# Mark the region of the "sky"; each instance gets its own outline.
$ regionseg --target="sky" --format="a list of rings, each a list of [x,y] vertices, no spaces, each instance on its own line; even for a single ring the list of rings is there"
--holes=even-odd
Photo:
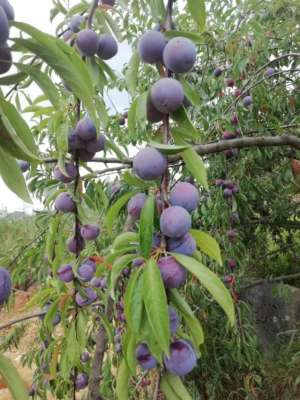
[[[16,16],[16,20],[28,23],[45,32],[53,35],[55,31],[55,24],[52,26],[49,20],[50,10],[52,7],[52,0],[10,0],[10,2],[14,8]],[[0,177],[0,211],[5,211],[9,212],[18,211],[32,212],[32,209],[41,208],[41,206],[38,202],[34,201],[33,205],[26,204],[7,188]],[[123,65],[129,60],[131,52],[129,46],[125,43],[119,44],[119,52],[109,63],[112,68],[116,71],[121,72]],[[127,94],[114,91],[110,91],[110,97],[118,110],[121,111],[128,108],[129,100]],[[70,0],[70,6],[75,1]],[[35,97],[36,93],[32,93],[33,97]],[[15,33],[12,29],[12,35]]]

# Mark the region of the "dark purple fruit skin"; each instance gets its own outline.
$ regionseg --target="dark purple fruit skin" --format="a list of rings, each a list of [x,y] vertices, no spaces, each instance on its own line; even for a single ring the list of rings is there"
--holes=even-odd
[[[167,168],[167,160],[165,156],[157,150],[150,147],[146,147],[138,152],[138,154],[134,157],[133,162],[133,169],[137,176],[142,179],[147,181],[150,180],[154,180],[159,178],[163,175]]]
[[[156,367],[157,363],[156,359],[152,356],[147,345],[145,344],[141,344],[137,347],[136,352],[136,358],[138,363],[143,370],[148,370]]]
[[[266,77],[270,77],[275,73],[275,69],[271,67],[270,67],[266,69],[265,75]]]
[[[86,162],[90,161],[94,158],[95,154],[96,153],[91,153],[84,149],[80,149],[82,150],[79,150],[79,159],[84,162]]]
[[[91,357],[89,353],[87,352],[85,352],[81,354],[80,360],[84,363],[88,362],[89,361]]]
[[[102,4],[104,5],[108,5],[112,7],[115,5],[115,0],[102,0]]]
[[[57,197],[55,201],[55,208],[59,211],[66,213],[73,212],[75,211],[75,203],[72,198],[70,194],[66,192],[61,192]]]
[[[99,236],[100,232],[100,227],[96,224],[87,224],[81,227],[81,236],[86,240],[94,240]]]
[[[7,16],[3,8],[3,7],[0,6],[0,46],[4,46],[7,41],[9,37],[9,25]]]
[[[78,135],[78,134],[75,129],[74,129],[70,131],[68,139],[68,151],[71,152],[71,153],[77,151],[75,150],[85,149],[86,144]]]
[[[3,9],[6,15],[8,20],[13,20],[15,19],[15,15],[14,10],[9,1],[5,0],[0,0],[0,5]]]
[[[172,78],[162,78],[156,82],[151,89],[150,95],[151,97],[151,101],[155,108],[162,113],[167,114],[171,113],[175,111],[183,105],[184,97],[184,92],[181,84],[176,80]]]
[[[104,60],[108,60],[112,58],[117,54],[118,50],[118,44],[113,36],[108,34],[101,34],[99,38],[99,42],[97,54],[100,58]]]
[[[86,297],[80,296],[82,295],[78,292],[75,296],[75,300],[78,306],[79,305],[81,307],[92,304],[93,302],[97,300],[97,295],[93,289],[91,288],[85,288],[84,290],[86,294]]]
[[[66,283],[67,283],[71,282],[74,278],[74,276],[72,266],[71,264],[65,264],[67,265],[63,265],[58,269],[57,274],[60,280],[61,280]]]
[[[1,267],[0,268],[0,305],[4,303],[9,297],[11,293],[11,286],[12,288],[11,278],[9,273],[5,268]]]
[[[139,42],[138,47],[139,55],[143,62],[153,64],[162,62],[163,54],[164,49],[167,43],[166,39],[162,33],[157,31],[149,31],[144,33]]]
[[[4,74],[9,71],[12,65],[12,55],[10,49],[7,47],[3,47],[1,48],[0,49],[0,74]]]
[[[128,214],[132,216],[133,218],[138,219],[140,216],[142,209],[143,208],[146,201],[147,197],[144,193],[138,193],[132,197],[129,201],[127,207]]]
[[[64,42],[68,42],[73,36],[73,32],[71,30],[67,30],[63,35],[63,38]],[[70,91],[70,89],[66,83],[64,81],[63,83],[64,87],[68,90]]]
[[[76,178],[77,174],[77,169],[75,165],[70,163],[69,164],[65,164],[65,169],[68,175],[67,177],[61,170],[58,165],[56,165],[53,171],[53,174],[54,178],[64,183],[69,183],[71,182]]]
[[[172,256],[167,256],[159,259],[157,264],[159,268],[161,273],[162,279],[166,288],[177,288],[184,284],[186,280],[187,275],[186,271],[183,266],[178,263]]]
[[[77,238],[77,241],[75,237],[71,237],[73,238],[68,239],[67,243],[67,247],[70,252],[76,254],[78,250],[79,254],[85,247],[85,243],[82,237]]]
[[[104,135],[99,135],[99,137],[95,139],[85,142],[85,150],[86,150],[90,153],[95,153],[101,151],[105,149],[105,144],[106,140]]]
[[[23,173],[29,170],[30,166],[30,163],[24,160],[20,160],[19,159],[18,164],[20,168]]]
[[[233,125],[237,125],[239,122],[238,116],[237,115],[233,115],[231,118],[231,124]]]
[[[78,269],[78,271],[77,272],[80,279],[85,282],[89,281],[93,278],[94,274],[94,270],[93,269],[90,265],[86,264],[82,264]]]
[[[170,306],[168,308],[169,315],[170,329],[170,331],[173,336],[176,332],[179,326],[179,318],[177,312],[174,307]]]
[[[170,202],[172,206],[180,206],[184,208],[190,212],[194,210],[198,207],[199,201],[199,192],[195,186],[187,182],[181,182],[176,184],[173,188],[170,193]]]
[[[196,250],[196,243],[193,237],[188,233],[182,237],[177,239],[178,238],[171,238],[167,240],[167,247],[168,251],[186,255],[189,256],[193,255],[193,254]]]
[[[82,390],[86,388],[88,384],[88,375],[84,373],[81,373],[76,376],[75,385],[77,391],[78,391]]]
[[[156,123],[162,121],[164,117],[164,114],[157,110],[154,106],[151,100],[150,96],[148,96],[147,103],[147,120],[152,123]]]
[[[167,236],[171,238],[179,238],[183,236],[188,232],[191,227],[191,217],[187,211],[183,208],[179,206],[171,206],[163,211],[160,218],[160,228],[162,233]]]
[[[70,21],[69,28],[72,32],[77,33],[80,31],[80,27],[81,25],[84,21],[84,17],[80,15],[76,15],[72,17]]]
[[[145,262],[145,260],[141,258],[137,258],[133,260],[132,265],[134,267],[138,267],[142,266]]]
[[[226,82],[226,86],[228,87],[232,87],[230,88],[234,87],[235,83],[236,82],[232,79],[227,79]]]
[[[90,117],[86,116],[83,118],[78,122],[75,130],[80,139],[82,139],[84,142],[89,141],[96,139],[97,139],[97,131],[95,126],[93,122]]]
[[[99,39],[97,35],[93,30],[89,29],[84,29],[86,30],[83,30],[78,33],[76,43],[78,48],[83,56],[87,56],[90,57],[96,54],[98,49],[99,41]]]
[[[245,96],[243,99],[243,103],[244,107],[249,107],[252,103],[253,101],[251,96]]]
[[[192,69],[195,63],[196,59],[196,47],[192,41],[184,37],[175,37],[169,41],[164,49],[163,54],[163,61],[165,66],[170,70],[175,73],[185,73]]]
[[[197,363],[197,357],[195,352],[193,348],[189,342],[185,340],[177,340],[171,344],[170,349],[170,357],[164,357],[164,363],[166,368],[169,372],[178,376],[182,376],[186,375],[193,370]]]
[[[222,72],[223,72],[221,68],[216,68],[213,72],[214,77],[216,77],[216,78],[220,76],[221,76]]]

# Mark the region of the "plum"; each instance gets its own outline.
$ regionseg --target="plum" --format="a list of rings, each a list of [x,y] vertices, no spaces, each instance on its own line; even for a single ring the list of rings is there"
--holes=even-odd
[[[66,264],[64,265],[63,265],[58,269],[57,274],[60,280],[61,280],[66,283],[71,282],[74,278],[73,269],[71,264]]]
[[[107,278],[105,277],[100,278],[94,277],[91,281],[91,285],[92,287],[102,289],[102,290],[107,288]]]
[[[94,274],[94,271],[92,267],[88,264],[82,264],[78,269],[78,271],[77,272],[80,279],[85,282],[89,281],[93,278]]]
[[[139,41],[138,47],[139,55],[143,62],[153,64],[162,62],[163,54],[164,49],[167,43],[166,39],[162,33],[154,30],[147,32],[143,34]]]
[[[0,6],[0,46],[4,46],[6,43],[9,37],[9,25],[7,16],[2,6]]]
[[[85,259],[83,263],[86,264],[88,264],[93,270],[95,274],[96,271],[96,267],[97,269],[96,263],[90,258],[86,258],[88,259]]]
[[[239,122],[238,116],[235,114],[231,117],[231,121],[230,119],[232,125],[237,125]]]
[[[91,357],[89,353],[87,352],[83,352],[80,357],[81,362],[85,363],[89,361]]]
[[[133,218],[138,219],[140,216],[142,209],[143,208],[146,201],[147,197],[144,193],[138,193],[132,197],[129,201],[127,207],[128,214],[132,216]]]
[[[0,74],[4,74],[9,71],[12,65],[12,57],[10,49],[7,47],[1,47],[0,50]]]
[[[85,149],[86,144],[79,136],[75,129],[72,129],[69,134],[68,139],[68,151],[71,152],[71,153],[77,151],[75,150]]]
[[[84,295],[81,295],[78,291],[75,296],[75,300],[78,306],[82,307],[88,305],[92,304],[93,302],[97,300],[97,295],[95,291],[91,288],[84,288],[83,291],[84,291]]]
[[[87,374],[83,373],[79,373],[76,377],[75,382],[75,386],[77,391],[79,391],[85,389],[88,385],[88,381],[89,379]]]
[[[162,279],[166,288],[177,288],[184,284],[186,280],[187,273],[184,267],[176,261],[174,257],[170,256],[166,256],[159,259],[157,264],[159,268],[161,273]]]
[[[227,231],[227,236],[228,240],[232,243],[235,243],[238,235],[238,233],[236,229],[231,229]]]
[[[112,35],[108,34],[101,34],[99,38],[98,50],[97,53],[98,57],[99,57],[104,60],[108,60],[112,58],[117,54],[118,50],[118,44],[114,37]]]
[[[156,82],[151,89],[150,93],[151,101],[155,108],[162,113],[167,114],[171,113],[175,111],[183,105],[184,97],[184,91],[181,83],[176,80],[172,78],[162,78]]]
[[[163,211],[160,218],[160,228],[162,233],[167,236],[171,238],[179,238],[183,236],[188,232],[191,227],[191,217],[187,211],[183,207],[177,206],[171,206]]]
[[[113,7],[115,4],[115,0],[102,0],[102,4],[108,6]]]
[[[86,224],[81,227],[81,236],[86,240],[94,240],[98,237],[100,233],[100,229],[99,225],[95,224]]]
[[[152,356],[147,345],[143,343],[137,347],[136,352],[136,358],[138,363],[143,370],[148,370],[156,367],[157,363],[156,359]]]
[[[148,96],[147,101],[147,120],[152,123],[156,123],[162,121],[164,117],[164,114],[157,110],[154,106],[151,100],[150,96]]]
[[[223,282],[230,285],[234,284],[235,281],[235,277],[232,275],[225,275],[223,278]]]
[[[234,96],[237,97],[239,97],[241,94],[242,93],[240,89],[236,89],[234,92]]]
[[[23,173],[29,170],[30,166],[30,163],[27,161],[23,160],[19,160],[18,163],[18,164],[20,168]]]
[[[142,266],[145,262],[146,261],[142,258],[137,258],[133,260],[132,265],[134,267],[138,267]]]
[[[133,169],[137,176],[145,181],[158,179],[163,175],[167,168],[167,160],[165,156],[156,149],[150,147],[146,147],[138,152],[138,153],[133,159]]]
[[[99,39],[97,35],[93,30],[89,29],[84,29],[86,30],[83,30],[78,33],[76,43],[78,48],[83,56],[87,56],[90,57],[96,54],[98,50],[99,43]]]
[[[77,169],[75,165],[71,163],[67,163],[69,164],[65,164],[65,170],[67,173],[67,177],[60,168],[59,165],[56,165],[53,171],[54,178],[64,183],[69,183],[73,181],[77,176]]]
[[[74,33],[78,33],[80,30],[81,25],[84,21],[85,20],[84,16],[80,15],[76,15],[72,17],[69,24],[69,29]]]
[[[79,153],[79,159],[84,162],[86,162],[90,161],[94,158],[95,154],[95,153],[88,152],[88,151],[84,149],[80,149],[78,153]]]
[[[75,130],[80,139],[82,139],[84,142],[89,141],[96,139],[97,139],[97,131],[95,126],[93,122],[89,116],[85,116],[78,122]]]
[[[270,67],[266,69],[265,75],[266,77],[270,77],[275,73],[275,69],[271,67]]]
[[[194,210],[198,207],[199,201],[199,192],[195,186],[187,182],[178,182],[173,188],[170,193],[170,202],[172,206],[180,206],[184,208],[190,212]]]
[[[179,318],[177,312],[174,307],[170,306],[168,308],[169,315],[170,329],[170,331],[173,336],[176,332],[179,326]]]
[[[233,192],[232,189],[228,188],[225,188],[223,192],[224,199],[225,198],[231,198],[233,196]]]
[[[72,253],[77,254],[77,252],[81,252],[85,247],[85,243],[82,237],[80,235],[77,239],[74,237],[70,238],[67,242],[67,246],[68,250]]]
[[[178,376],[183,376],[187,374],[193,370],[197,363],[197,357],[195,352],[192,346],[189,341],[183,340],[175,340],[170,346],[170,357],[164,356],[164,363],[166,368],[169,372]]]
[[[223,72],[221,68],[218,67],[214,69],[213,74],[215,78],[216,76],[216,78],[220,76],[221,76],[222,72]]]
[[[8,20],[13,20],[15,19],[15,15],[14,10],[12,6],[9,2],[8,0],[0,0],[0,7],[2,7],[5,13]]]
[[[235,259],[231,258],[230,257],[227,261],[227,264],[228,268],[233,269],[235,269],[237,267],[237,263]]]
[[[187,72],[194,66],[196,59],[196,46],[191,40],[184,37],[175,37],[168,42],[164,49],[163,54],[163,61],[166,67],[170,70],[175,73],[183,73]]]
[[[186,233],[183,237],[176,239],[178,238],[171,238],[167,240],[167,247],[168,251],[174,252],[185,255],[190,256],[196,251],[196,243],[193,237],[188,233]]]
[[[76,205],[70,194],[67,192],[62,192],[56,197],[55,204],[55,208],[59,211],[63,212],[64,213],[74,212],[76,207]]]
[[[9,273],[5,268],[1,267],[0,268],[0,305],[4,303],[9,297],[11,293],[11,286],[12,288],[11,278]]]
[[[232,79],[230,78],[226,80],[226,86],[228,87],[232,87],[230,88],[234,87],[235,83],[236,82]]]
[[[233,133],[228,131],[224,131],[222,135],[222,139],[225,140],[229,140],[233,138],[234,136],[234,134]]]
[[[90,141],[85,142],[85,150],[89,152],[90,153],[95,153],[99,151],[101,151],[105,149],[105,142],[106,140],[104,135],[100,134],[96,139],[88,140]]]
[[[251,96],[249,94],[247,97],[246,95],[243,99],[243,103],[244,107],[249,107],[252,103],[253,101]]]

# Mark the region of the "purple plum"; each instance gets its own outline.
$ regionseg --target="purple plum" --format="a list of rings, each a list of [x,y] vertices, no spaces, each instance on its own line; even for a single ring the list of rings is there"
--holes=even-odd
[[[103,290],[107,288],[107,278],[105,277],[100,278],[94,277],[91,281],[91,286],[95,288],[101,289]]]
[[[64,173],[60,168],[58,165],[56,165],[53,171],[54,178],[64,183],[69,183],[73,181],[76,178],[77,174],[77,169],[75,165],[70,163],[66,164],[65,165],[65,170],[67,174],[67,177]]]
[[[147,197],[144,193],[138,193],[132,197],[129,201],[127,207],[128,214],[132,216],[133,218],[138,219],[140,216],[142,209],[143,208],[146,201]]]
[[[12,57],[11,50],[7,47],[6,46],[0,48],[0,75],[8,72],[12,66]]]
[[[98,237],[100,233],[100,229],[99,225],[95,224],[86,224],[81,227],[81,236],[82,236],[84,240],[94,240]]]
[[[216,78],[221,76],[223,71],[222,70],[222,69],[218,67],[214,69],[213,74],[215,78],[216,76]]]
[[[235,269],[237,267],[237,263],[235,259],[231,258],[230,257],[227,261],[227,264],[228,268],[233,269]]]
[[[162,78],[153,85],[150,92],[151,101],[155,108],[162,113],[167,114],[174,112],[183,105],[184,97],[184,93],[183,88],[180,82],[172,78]]]
[[[173,188],[170,193],[170,202],[172,206],[180,206],[184,208],[190,212],[194,210],[198,207],[199,201],[199,193],[197,188],[193,185],[187,182],[178,182]]]
[[[109,34],[101,34],[99,38],[99,42],[97,54],[100,58],[104,60],[108,60],[112,58],[117,54],[118,50],[118,44],[113,36]]]
[[[9,24],[8,19],[3,7],[0,4],[0,46],[4,46],[6,43],[9,37]]]
[[[152,123],[156,123],[162,121],[164,117],[164,114],[157,110],[153,104],[151,100],[150,96],[148,96],[147,103],[147,117],[148,121]]]
[[[62,192],[56,197],[55,204],[55,208],[59,211],[63,212],[64,213],[74,212],[76,207],[76,205],[70,194],[67,192]]]
[[[183,207],[177,206],[171,206],[163,211],[160,218],[160,228],[162,233],[167,236],[171,238],[179,238],[183,236],[188,232],[191,227],[191,217],[189,213]]]
[[[83,56],[85,56],[89,57],[94,56],[97,52],[99,44],[99,39],[97,35],[93,30],[89,29],[84,29],[86,30],[83,30],[78,33],[76,43],[78,48]]]
[[[8,0],[0,0],[0,5],[3,9],[6,15],[8,20],[11,21],[15,19],[15,15],[14,10],[12,6],[9,2]]]
[[[7,301],[11,293],[12,284],[10,274],[5,268],[1,267],[0,268],[0,305]]]
[[[95,291],[91,288],[85,288],[82,290],[86,293],[83,295],[81,295],[78,291],[75,296],[75,300],[78,306],[82,307],[91,304],[97,300],[97,295]]]
[[[236,82],[232,79],[230,78],[226,80],[226,86],[228,87],[232,87],[230,88],[234,87],[235,83]]]
[[[138,153],[133,159],[133,169],[137,176],[142,179],[147,181],[150,180],[154,180],[159,178],[163,175],[167,168],[167,160],[164,155],[154,148],[146,147],[138,152]]]
[[[72,129],[69,134],[68,141],[68,151],[71,153],[75,152],[76,150],[85,149],[86,144],[85,143],[79,136],[76,130],[74,129]]]
[[[222,135],[222,139],[225,140],[229,140],[233,138],[234,136],[234,134],[233,133],[228,131],[224,131]]]
[[[231,229],[227,231],[227,237],[228,239],[231,243],[235,243],[237,239],[238,235],[238,233],[236,229]]]
[[[76,254],[77,254],[78,251],[80,253],[85,247],[85,243],[82,237],[81,236],[76,239],[75,237],[68,239],[67,243],[67,247],[70,252]]]
[[[135,259],[134,259],[132,263],[132,267],[138,267],[142,266],[145,262],[146,261],[142,258],[137,258]]]
[[[166,288],[177,288],[184,284],[186,280],[187,273],[184,267],[180,264],[171,256],[166,256],[160,258],[157,263],[161,273],[162,279],[164,283]]]
[[[266,69],[265,75],[266,77],[270,77],[275,73],[275,69],[271,67],[270,67]]]
[[[239,122],[238,116],[235,114],[231,117],[231,121],[230,119],[232,125],[237,125]]]
[[[88,381],[89,379],[87,374],[83,373],[79,373],[76,377],[75,382],[75,386],[77,391],[79,391],[85,389],[88,385]]]
[[[85,19],[84,16],[80,15],[76,15],[72,17],[70,21],[69,28],[72,32],[77,33],[80,31],[80,28]]]
[[[187,374],[193,370],[197,363],[197,357],[195,352],[192,346],[188,341],[184,340],[177,340],[170,345],[170,357],[164,357],[164,363],[166,368],[169,372],[178,376],[183,376]]]
[[[80,279],[85,282],[89,281],[92,279],[94,275],[94,271],[92,267],[88,264],[83,264],[78,268],[77,272]]]
[[[168,42],[164,49],[163,54],[163,61],[167,69],[175,73],[184,73],[189,71],[194,66],[196,59],[196,46],[191,40],[184,37],[175,37]]]
[[[71,264],[65,264],[67,265],[63,265],[58,269],[57,274],[60,280],[61,280],[66,283],[70,282],[74,279],[73,268]]]
[[[225,188],[223,192],[224,199],[225,198],[232,198],[233,194],[233,193],[232,189],[228,188]]]
[[[143,34],[143,35],[140,39],[138,46],[139,55],[143,62],[153,64],[162,62],[163,54],[164,49],[167,43],[166,39],[162,33],[154,30],[153,31],[149,31]]]
[[[84,142],[89,141],[96,139],[97,139],[97,131],[95,126],[93,122],[89,116],[85,116],[78,122],[75,130],[80,139],[82,139]]]
[[[29,170],[30,166],[29,162],[24,160],[20,160],[19,159],[18,164],[20,168],[23,173]]]
[[[196,250],[196,243],[193,237],[188,233],[186,233],[183,237],[177,238],[169,238],[167,241],[167,247],[168,251],[186,255],[189,256],[193,255],[193,254]]]
[[[83,352],[80,357],[81,362],[86,363],[90,360],[91,357],[89,353],[87,352]]]
[[[94,158],[95,154],[96,153],[91,153],[84,149],[80,149],[82,150],[79,150],[79,159],[84,162],[86,162],[90,161]]]
[[[86,142],[85,143],[85,150],[89,152],[90,153],[96,153],[105,149],[105,144],[106,140],[104,135],[101,134],[100,136],[95,139],[90,140]]]
[[[156,367],[157,363],[156,359],[152,356],[147,345],[143,343],[138,346],[136,350],[136,358],[138,363],[143,370],[148,370]]]
[[[244,107],[249,107],[252,103],[253,101],[251,96],[249,95],[250,96],[245,96],[243,99],[243,103]]]

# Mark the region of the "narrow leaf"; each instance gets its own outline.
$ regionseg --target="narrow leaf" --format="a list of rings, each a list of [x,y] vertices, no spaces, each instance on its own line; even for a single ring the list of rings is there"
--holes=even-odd
[[[124,359],[123,359],[119,367],[117,376],[116,385],[116,391],[117,399],[120,400],[128,400],[129,398],[129,385],[130,371]]]
[[[13,365],[10,360],[5,357],[0,353],[0,372],[14,400],[29,400],[28,392],[17,370]]]
[[[133,97],[136,94],[137,80],[138,71],[140,63],[140,58],[138,52],[134,52],[129,62],[125,77],[126,77],[126,81],[128,90]]]
[[[149,256],[152,248],[153,234],[153,226],[155,206],[155,199],[151,194],[147,199],[141,212],[140,221],[140,227],[139,231],[140,239],[141,254],[146,258]]]
[[[200,32],[203,32],[205,29],[206,15],[205,4],[205,0],[188,0],[187,2],[189,11],[192,17],[198,25],[199,27]]]
[[[222,258],[220,249],[219,245],[215,239],[210,235],[208,233],[197,230],[191,230],[190,233],[196,241],[197,245],[201,251],[210,257],[215,260],[222,266]]]

